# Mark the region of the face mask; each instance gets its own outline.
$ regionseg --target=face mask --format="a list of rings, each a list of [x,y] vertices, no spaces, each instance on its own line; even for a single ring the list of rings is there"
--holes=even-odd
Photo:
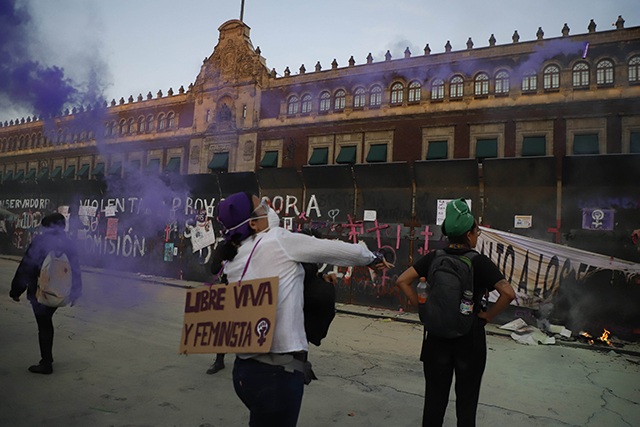
[[[277,213],[271,208],[270,207],[267,215],[268,219],[269,228],[272,229],[276,228],[280,226],[280,219]]]

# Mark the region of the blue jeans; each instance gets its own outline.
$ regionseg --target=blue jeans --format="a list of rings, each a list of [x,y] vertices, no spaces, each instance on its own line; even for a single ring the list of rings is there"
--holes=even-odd
[[[236,357],[233,370],[233,377],[235,392],[250,411],[249,427],[295,427],[299,413],[303,396],[304,376],[301,372],[295,371],[291,373],[285,371],[282,367],[265,364],[252,359],[241,359]]]

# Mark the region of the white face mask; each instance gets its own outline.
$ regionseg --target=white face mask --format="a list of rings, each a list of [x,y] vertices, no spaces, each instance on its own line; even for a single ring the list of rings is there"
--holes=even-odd
[[[279,227],[280,225],[280,219],[277,213],[271,208],[270,207],[267,215],[268,219],[269,229],[273,229]]]

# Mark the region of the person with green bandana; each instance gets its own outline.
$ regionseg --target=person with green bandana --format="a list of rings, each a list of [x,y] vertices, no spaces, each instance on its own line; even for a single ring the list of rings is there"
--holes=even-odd
[[[488,257],[476,253],[470,257],[473,268],[473,322],[468,333],[456,338],[445,338],[431,334],[427,334],[422,346],[420,359],[423,363],[426,389],[422,426],[442,426],[448,402],[451,384],[455,372],[456,411],[458,427],[475,426],[475,422],[481,382],[487,359],[486,340],[484,326],[509,305],[515,297],[515,292],[498,268]],[[480,231],[477,223],[464,199],[458,199],[447,204],[445,219],[441,227],[443,234],[447,236],[449,245],[443,251],[450,255],[465,256],[474,251]],[[413,282],[421,277],[427,277],[431,265],[438,254],[434,250],[425,255],[399,277],[396,283],[414,307],[418,307],[418,297],[412,286]],[[498,291],[499,298],[488,311],[482,311],[481,300],[486,291]]]

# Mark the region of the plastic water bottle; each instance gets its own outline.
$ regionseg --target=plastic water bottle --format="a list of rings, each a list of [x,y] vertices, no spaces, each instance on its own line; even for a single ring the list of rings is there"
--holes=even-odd
[[[460,313],[464,315],[470,315],[473,311],[474,304],[473,299],[473,294],[470,290],[466,290],[463,294],[463,297],[460,304]]]
[[[419,282],[417,286],[417,289],[418,301],[420,304],[425,303],[428,295],[427,290],[427,284],[426,279],[425,277],[421,277]]]

